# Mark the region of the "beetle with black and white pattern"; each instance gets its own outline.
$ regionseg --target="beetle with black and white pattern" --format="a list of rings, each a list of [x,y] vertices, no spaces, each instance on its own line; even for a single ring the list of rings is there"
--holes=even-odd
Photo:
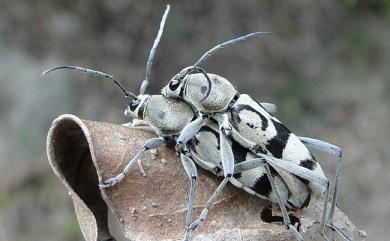
[[[308,149],[311,148],[327,152],[337,156],[337,163],[334,187],[329,215],[327,215],[328,202],[325,200],[320,232],[326,240],[325,225],[335,230],[346,240],[350,240],[348,236],[333,223],[333,219],[340,179],[342,150],[336,146],[320,140],[297,136],[272,115],[274,108],[258,102],[246,94],[240,94],[228,80],[218,75],[206,72],[203,68],[199,67],[207,58],[220,49],[230,45],[239,43],[248,39],[266,34],[266,32],[255,32],[225,42],[217,45],[208,51],[193,65],[185,68],[175,75],[161,91],[164,96],[170,98],[179,98],[190,104],[197,113],[197,117],[178,138],[176,149],[178,150],[196,134],[203,125],[201,121],[206,116],[210,117],[218,123],[221,135],[230,137],[262,159],[261,163],[252,164],[257,166],[262,165],[267,169],[275,171],[282,177],[288,188],[289,193],[288,198],[279,197],[277,201],[282,211],[285,224],[291,229],[299,240],[303,239],[291,222],[287,213],[287,209],[301,209],[307,207],[311,201],[321,196],[328,200],[329,196],[329,182],[320,165]],[[202,223],[201,219],[195,222]],[[253,185],[257,180],[252,180]]]

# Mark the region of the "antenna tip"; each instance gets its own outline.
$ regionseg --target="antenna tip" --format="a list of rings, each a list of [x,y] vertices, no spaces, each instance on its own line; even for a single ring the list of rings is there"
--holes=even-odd
[[[44,71],[40,74],[43,76],[47,74],[52,70],[50,69],[48,69]]]
[[[261,31],[259,32],[257,32],[255,33],[260,35],[261,34],[271,34],[269,35],[273,34],[271,32]]]

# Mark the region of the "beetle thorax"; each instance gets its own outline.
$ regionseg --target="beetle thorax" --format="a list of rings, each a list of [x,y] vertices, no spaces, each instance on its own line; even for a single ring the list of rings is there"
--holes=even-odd
[[[183,97],[186,101],[194,105],[197,109],[202,111],[208,113],[216,112],[225,110],[230,102],[234,97],[237,92],[236,90],[230,82],[224,78],[215,74],[208,74],[211,81],[211,88],[209,96],[205,100],[201,101],[207,92],[208,86],[207,80],[203,74],[198,73],[196,74],[192,74],[186,77],[186,88]]]
[[[169,99],[164,97],[160,95],[152,95],[149,100],[146,109],[145,108],[144,120],[148,122],[155,131],[161,136],[170,136],[175,134],[179,134],[188,123],[190,123],[194,116],[194,112],[190,106],[186,103],[182,101],[173,99]]]

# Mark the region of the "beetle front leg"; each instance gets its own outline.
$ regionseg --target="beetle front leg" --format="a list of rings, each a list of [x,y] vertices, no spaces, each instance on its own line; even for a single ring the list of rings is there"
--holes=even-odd
[[[164,138],[160,137],[158,138],[153,138],[147,141],[135,156],[134,158],[130,160],[130,161],[123,170],[123,171],[114,177],[106,180],[102,183],[104,184],[99,184],[99,188],[103,189],[115,186],[117,184],[124,179],[124,178],[132,169],[136,163],[139,163],[140,158],[144,153],[144,152],[148,150],[155,149],[161,145],[165,143],[165,142]]]
[[[176,151],[179,152],[182,150],[184,145],[198,133],[201,127],[205,125],[208,119],[208,116],[203,114],[199,114],[199,116],[193,121],[186,125],[177,139],[177,143],[175,147]]]
[[[123,126],[137,129],[141,130],[154,134],[154,135],[158,135],[158,134],[146,121],[139,119],[134,119],[132,121],[127,123],[121,124],[121,126]]]
[[[191,233],[191,229],[189,228],[192,222],[193,201],[195,194],[197,178],[198,177],[197,170],[195,164],[191,158],[185,154],[188,154],[183,152],[180,154],[182,164],[189,178],[191,183],[190,188],[188,199],[188,205],[186,217],[186,223],[185,228],[186,228],[185,232],[184,241],[188,241],[190,239]]]

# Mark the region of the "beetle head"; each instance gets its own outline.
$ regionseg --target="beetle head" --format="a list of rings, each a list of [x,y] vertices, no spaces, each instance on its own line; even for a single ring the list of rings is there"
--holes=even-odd
[[[185,91],[188,79],[190,75],[191,74],[195,72],[201,72],[205,77],[207,79],[208,85],[207,89],[204,96],[203,97],[199,102],[201,102],[206,99],[209,95],[211,90],[211,81],[208,75],[205,70],[199,67],[195,66],[190,66],[183,69],[170,80],[167,86],[165,86],[162,90],[162,95],[169,98],[182,98],[185,93]]]
[[[131,100],[129,104],[126,108],[124,112],[125,116],[126,116],[132,120],[135,119],[143,119],[144,117],[144,112],[148,101],[150,97],[150,95],[139,95]]]
[[[184,91],[186,82],[186,78],[188,78],[190,70],[191,67],[186,67],[173,77],[165,87],[161,90],[162,95],[168,98],[182,98],[183,96]]]

